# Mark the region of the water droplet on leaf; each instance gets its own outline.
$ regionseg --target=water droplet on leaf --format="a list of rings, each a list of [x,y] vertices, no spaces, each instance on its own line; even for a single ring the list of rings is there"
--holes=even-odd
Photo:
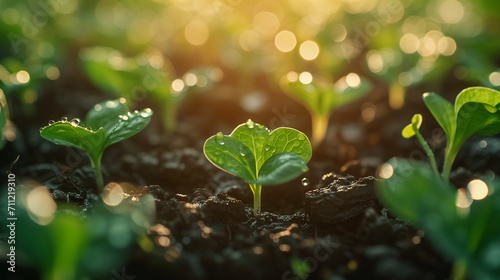
[[[297,139],[301,141],[304,141],[305,140],[305,136],[302,134],[298,134],[298,135]]]
[[[78,126],[80,124],[80,120],[79,118],[75,118],[71,120],[71,125],[74,126]]]
[[[134,111],[135,114],[139,114],[139,111],[137,110]]]
[[[125,121],[129,120],[128,119],[128,116],[124,115],[120,115],[119,117],[121,117],[119,118]]]
[[[307,178],[303,178],[301,181],[302,185],[304,186],[308,186],[309,184],[309,180]]]
[[[224,136],[222,132],[218,132],[215,137],[216,141],[221,145],[222,145],[226,144],[224,142]]]
[[[61,122],[67,122],[68,121],[67,117],[62,117],[61,120]]]
[[[42,132],[45,127],[41,127],[39,130],[40,134]]]
[[[51,125],[55,124],[55,121],[53,120],[49,120],[48,124]]]
[[[249,128],[253,128],[255,124],[251,119],[248,119],[246,123],[246,124]]]

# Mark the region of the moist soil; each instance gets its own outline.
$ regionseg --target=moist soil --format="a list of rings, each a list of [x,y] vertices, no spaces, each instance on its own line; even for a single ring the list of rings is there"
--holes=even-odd
[[[423,232],[387,211],[377,197],[376,182],[377,166],[392,157],[397,156],[425,161],[424,153],[415,141],[402,139],[400,132],[414,113],[424,113],[423,135],[427,137],[440,161],[446,139],[421,102],[421,89],[408,93],[406,106],[400,110],[389,110],[384,89],[375,88],[373,94],[334,113],[325,142],[315,150],[307,172],[300,177],[280,186],[264,186],[262,192],[262,214],[258,218],[253,215],[253,198],[249,187],[241,180],[216,168],[207,161],[202,150],[205,139],[219,131],[229,134],[234,127],[250,118],[269,127],[290,126],[310,134],[309,116],[301,106],[281,94],[271,94],[267,103],[257,112],[247,112],[236,98],[215,98],[208,92],[188,98],[181,108],[176,132],[168,134],[163,133],[158,113],[147,128],[132,138],[109,147],[103,155],[103,173],[106,182],[128,182],[155,197],[156,209],[155,226],[147,235],[154,245],[152,252],[145,253],[139,246],[134,247],[131,257],[125,265],[127,274],[139,279],[417,279],[449,279],[451,263],[434,250]],[[83,152],[51,144],[40,137],[39,129],[49,121],[67,117],[82,117],[93,104],[114,97],[98,91],[85,81],[75,84],[62,79],[48,85],[34,106],[27,108],[15,100],[11,103],[12,119],[17,126],[17,137],[1,151],[1,168],[6,171],[17,155],[22,155],[12,169],[18,179],[34,180],[48,187],[57,203],[70,201],[78,205],[82,215],[91,211],[100,198],[88,160]],[[457,187],[479,174],[491,173],[500,174],[500,139],[495,137],[472,138],[458,155],[452,177]],[[30,268],[19,264],[19,279],[39,279],[38,275]],[[375,108],[375,117],[368,121],[360,117],[360,109],[367,104]],[[158,109],[153,104],[143,101],[137,107]],[[160,236],[168,236],[168,244],[158,242]],[[231,91],[230,87],[219,87],[212,91]]]

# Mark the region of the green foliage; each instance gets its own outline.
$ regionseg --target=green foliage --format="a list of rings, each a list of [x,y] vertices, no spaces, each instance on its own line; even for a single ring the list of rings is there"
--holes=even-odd
[[[154,215],[154,198],[148,194],[139,198],[135,202],[130,198],[124,200],[116,206],[110,207],[100,203],[94,205],[93,211],[85,217],[81,217],[79,209],[70,205],[62,205],[56,206],[48,190],[38,191],[44,187],[29,188],[25,187],[17,196],[20,197],[16,214],[17,218],[16,227],[17,239],[23,242],[16,242],[16,249],[24,254],[29,262],[19,262],[24,266],[29,265],[36,265],[42,279],[50,280],[55,279],[99,279],[110,274],[113,269],[120,271],[127,260],[131,247],[141,234],[145,234],[152,222]],[[48,208],[56,212],[49,215]],[[36,200],[35,206],[31,203]]]
[[[328,123],[330,116],[335,109],[352,102],[367,94],[371,88],[371,84],[367,80],[359,78],[359,76],[352,74],[354,80],[359,79],[359,83],[352,87],[346,82],[346,78],[341,79],[337,84],[319,84],[311,83],[305,84],[300,81],[290,81],[284,78],[281,83],[283,91],[305,106],[311,114],[312,122],[312,138],[313,146],[319,145],[323,140],[326,134]]]
[[[474,135],[482,135],[487,136],[496,134],[500,132],[500,113],[498,110],[500,107],[500,92],[492,89],[481,87],[472,87],[463,90],[457,97],[454,106],[445,99],[434,93],[427,93],[423,95],[423,99],[426,105],[445,132],[447,136],[447,142],[445,160],[442,175],[446,180],[449,176],[453,162],[459,150],[465,141]]]
[[[459,274],[467,271],[473,279],[495,280],[500,274],[500,264],[498,256],[500,249],[500,224],[496,221],[500,211],[500,184],[496,182],[487,182],[489,187],[488,196],[481,200],[475,200],[469,207],[463,208],[457,207],[457,191],[445,181],[438,176],[424,164],[408,160],[392,159],[381,167],[381,174],[385,174],[386,179],[379,182],[378,189],[382,200],[392,212],[406,219],[415,225],[423,229],[430,241],[447,257],[456,262],[455,273]],[[454,275],[459,279],[464,276]]]
[[[283,183],[295,178],[304,172],[308,170],[307,163],[312,155],[311,145],[307,137],[301,132],[291,128],[282,127],[272,131],[260,124],[249,121],[236,127],[230,135],[224,135],[220,132],[208,139],[204,145],[204,154],[212,164],[229,173],[240,177],[248,183],[254,193],[254,214],[260,215],[260,190],[262,185],[273,185]]]
[[[66,118],[56,122],[52,122],[47,126],[40,129],[40,133],[42,137],[58,145],[66,146],[82,150],[86,152],[94,169],[95,174],[98,187],[102,189],[104,184],[101,171],[101,158],[104,151],[107,147],[130,137],[141,131],[149,122],[153,113],[151,109],[147,108],[139,112],[130,113],[125,105],[119,100],[109,100],[95,105],[88,113],[84,122],[86,126],[82,126],[79,119],[74,119],[68,122]]]
[[[170,61],[158,53],[141,53],[134,57],[128,57],[114,49],[102,47],[95,47],[82,50],[81,57],[83,68],[90,80],[97,86],[119,97],[123,97],[127,100],[132,102],[144,99],[146,95],[153,99],[161,108],[165,130],[170,132],[175,129],[177,114],[180,106],[190,92],[194,92],[209,88],[219,79],[219,69],[208,67],[193,69],[187,72],[182,79],[175,79],[175,71]],[[130,108],[133,104],[128,104]]]

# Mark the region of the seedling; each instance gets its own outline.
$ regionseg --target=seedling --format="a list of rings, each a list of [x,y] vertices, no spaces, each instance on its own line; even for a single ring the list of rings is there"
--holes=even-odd
[[[500,113],[498,109],[500,108],[500,92],[492,89],[481,87],[472,87],[463,90],[457,97],[454,106],[445,99],[434,93],[424,93],[423,98],[426,105],[445,132],[447,136],[447,141],[444,162],[442,172],[442,177],[446,180],[448,180],[454,160],[459,150],[465,141],[474,135],[490,136],[500,132]],[[437,174],[437,167],[432,152],[418,130],[422,119],[420,115],[415,115],[412,120],[412,123],[403,129],[402,135],[407,138],[416,135],[419,141],[422,145],[431,159],[432,168]]]
[[[104,186],[101,168],[101,158],[104,151],[107,147],[130,137],[141,131],[149,122],[153,113],[149,108],[132,113],[128,112],[124,99],[118,100],[110,100],[95,105],[88,113],[84,122],[84,127],[77,118],[69,121],[65,117],[56,122],[50,120],[49,125],[40,129],[40,133],[42,137],[58,145],[67,146],[85,151],[89,158],[96,177],[97,186],[102,190]]]
[[[294,78],[284,78],[281,84],[283,91],[295,99],[306,107],[310,113],[312,122],[312,142],[314,147],[318,146],[324,139],[327,131],[329,119],[333,111],[338,108],[354,101],[362,97],[369,91],[371,87],[368,81],[362,79],[356,74],[352,73],[341,79],[335,84],[316,84],[312,82],[308,83],[303,82]],[[304,71],[301,75],[305,73],[310,74]]]
[[[311,145],[306,135],[299,131],[291,128],[283,127],[271,131],[263,125],[248,121],[236,127],[230,135],[225,135],[220,132],[208,139],[204,145],[204,154],[210,162],[222,170],[241,178],[249,184],[254,196],[254,215],[259,217],[261,210],[261,191],[262,185],[273,185],[283,183],[295,178],[304,172],[308,170],[307,163],[312,155]]]
[[[467,274],[472,279],[497,279],[500,272],[498,253],[500,241],[500,224],[497,219],[500,214],[500,185],[498,181],[492,183],[489,179],[471,181],[466,190],[462,189],[458,191],[447,182],[443,180],[423,163],[402,159],[391,159],[388,163],[382,164],[379,173],[384,180],[379,181],[378,188],[381,199],[391,212],[400,216],[423,230],[427,239],[446,257],[454,261],[453,275],[448,279],[464,279]]]
[[[220,69],[209,67],[196,68],[189,71],[181,78],[175,78],[175,71],[171,62],[160,54],[141,53],[134,57],[127,57],[118,51],[110,48],[96,47],[85,49],[81,54],[83,68],[92,82],[102,89],[130,101],[141,100],[148,96],[160,107],[165,131],[170,132],[175,131],[177,120],[177,115],[181,105],[189,93],[207,89],[220,79],[222,74]],[[127,104],[130,109],[134,104]]]

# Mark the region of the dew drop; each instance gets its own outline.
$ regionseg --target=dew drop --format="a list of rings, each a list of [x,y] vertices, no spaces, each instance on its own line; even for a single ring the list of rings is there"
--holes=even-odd
[[[130,112],[129,112],[126,114],[130,117],[132,117],[134,115]]]
[[[265,147],[264,148],[266,152],[270,150],[270,145],[265,145]]]
[[[119,117],[121,117],[119,118],[125,121],[129,120],[128,119],[128,116],[124,115],[120,115]]]
[[[135,114],[139,114],[139,111],[137,110],[134,111]]]
[[[135,202],[139,201],[139,198],[136,196],[132,196],[131,200]]]
[[[248,119],[246,123],[246,124],[249,128],[253,128],[255,124],[251,119]]]
[[[270,152],[273,154],[276,152],[276,148],[272,148],[274,149]]]
[[[61,120],[61,122],[67,122],[68,121],[67,117],[62,117]]]
[[[304,141],[305,140],[305,136],[304,135],[300,133],[300,135],[299,133],[297,139],[301,141]]]
[[[79,118],[75,118],[71,120],[71,125],[74,126],[78,126],[80,124],[80,120]]]
[[[309,184],[309,180],[307,178],[303,178],[301,181],[302,185],[304,186],[308,186]]]
[[[48,124],[51,125],[55,124],[55,121],[53,120],[49,120]]]
[[[224,142],[224,136],[222,132],[218,132],[215,137],[216,141],[221,145],[222,145],[226,144]]]
[[[241,156],[244,157],[246,156],[246,152],[244,144],[240,144],[239,151]]]
[[[39,130],[40,134],[42,132],[45,127],[41,127]]]

